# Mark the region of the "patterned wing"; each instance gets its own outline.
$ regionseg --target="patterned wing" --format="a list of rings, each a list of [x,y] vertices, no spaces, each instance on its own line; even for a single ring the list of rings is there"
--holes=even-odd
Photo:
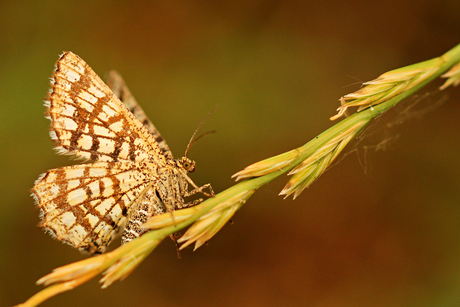
[[[55,71],[52,77],[52,87],[46,103],[51,124],[50,136],[56,141],[59,153],[72,154],[88,159],[107,162],[116,161],[149,161],[164,166],[166,159],[162,151],[152,136],[140,121],[136,119],[87,64],[78,56],[70,52],[65,52],[57,62]]]
[[[143,195],[136,203],[135,207],[131,210],[130,215],[128,222],[125,227],[122,236],[122,245],[138,237],[147,231],[141,227],[142,225],[147,222],[148,218],[167,212],[166,208],[164,204],[158,196],[155,189],[153,188],[146,191]]]
[[[104,251],[106,247],[124,226],[127,221],[130,211],[137,199],[142,199],[143,192],[149,190],[149,185],[153,184],[152,177],[141,169],[147,169],[144,163],[120,162],[111,163],[97,162],[98,163],[70,166],[51,170],[39,177],[34,186],[32,193],[41,212],[41,225],[54,237],[77,248],[94,253],[99,253]]]
[[[151,133],[158,144],[163,153],[167,159],[173,159],[173,156],[165,140],[164,140],[159,132],[148,118],[131,93],[120,74],[113,70],[108,73],[107,84],[114,94],[122,101],[129,111],[133,113],[138,120],[143,123],[147,130]]]

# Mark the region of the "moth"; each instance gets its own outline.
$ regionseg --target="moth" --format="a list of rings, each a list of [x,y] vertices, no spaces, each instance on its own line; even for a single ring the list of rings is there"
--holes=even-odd
[[[47,110],[47,118],[51,120],[50,136],[56,142],[56,149],[59,153],[79,157],[89,163],[54,169],[42,174],[36,181],[31,193],[40,211],[40,225],[50,234],[58,240],[90,253],[102,253],[114,238],[122,232],[122,244],[136,238],[146,231],[141,227],[149,217],[194,205],[201,200],[185,203],[184,198],[200,193],[210,198],[214,193],[210,184],[199,186],[192,181],[188,174],[196,169],[195,162],[185,156],[179,159],[174,159],[168,145],[137,103],[119,74],[114,71],[109,72],[108,87],[81,58],[71,52],[64,52],[57,62],[51,81],[52,85],[45,103]],[[190,191],[189,184],[193,187]]]

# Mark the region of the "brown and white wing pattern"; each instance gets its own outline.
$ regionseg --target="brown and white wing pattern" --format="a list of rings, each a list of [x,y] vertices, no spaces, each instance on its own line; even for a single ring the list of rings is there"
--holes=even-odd
[[[148,118],[131,93],[120,74],[114,70],[113,70],[108,73],[107,80],[107,84],[112,91],[123,103],[131,113],[133,113],[138,120],[143,123],[143,124],[152,135],[167,159],[173,159],[173,156],[166,142],[156,128]]]
[[[51,128],[50,135],[55,142],[60,153],[71,154],[95,161],[113,162],[122,160],[139,162],[148,161],[164,167],[166,158],[154,138],[139,120],[132,114],[88,65],[78,56],[70,52],[65,52],[56,64],[56,70],[52,77],[52,88],[46,102],[48,109],[48,115],[51,121]]]
[[[147,167],[144,163],[122,162],[98,162],[98,163],[70,166],[51,170],[40,176],[32,190],[33,195],[40,210],[40,214],[42,219],[41,224],[50,234],[58,239],[75,247],[93,253],[99,253],[104,251],[106,247],[126,224],[130,210],[136,201],[143,198],[144,194],[156,183],[149,173],[153,165]]]
[[[150,216],[185,207],[183,197],[202,191],[204,187],[195,186],[195,192],[188,192],[188,182],[193,182],[183,173],[194,168],[194,164],[185,157],[181,160],[172,160],[172,155],[166,143],[138,105],[119,75],[113,71],[108,78],[114,93],[81,58],[70,52],[65,52],[57,62],[55,71],[52,77],[52,87],[45,103],[51,123],[50,134],[59,152],[72,155],[94,161],[94,163],[64,167],[48,171],[38,178],[32,191],[41,215],[41,226],[59,240],[78,248],[93,253],[102,253],[114,237],[124,228],[123,243],[127,242],[141,235],[144,231],[141,226]],[[190,167],[184,167],[186,162]]]
[[[132,210],[127,223],[123,231],[122,238],[122,245],[138,237],[147,231],[141,227],[146,221],[152,216],[159,215],[168,212],[164,204],[157,194],[156,190],[152,188],[147,190],[144,194],[143,197],[138,200]]]
[[[168,165],[163,151],[147,129],[126,107],[108,87],[82,59],[70,52],[65,52],[56,63],[56,69],[52,77],[52,87],[45,103],[51,124],[50,134],[60,152],[95,161],[95,163],[65,167],[49,171],[41,176],[36,182],[32,192],[41,213],[41,226],[58,239],[75,247],[92,253],[104,251],[107,246],[126,224],[132,209],[156,183],[158,170]]]

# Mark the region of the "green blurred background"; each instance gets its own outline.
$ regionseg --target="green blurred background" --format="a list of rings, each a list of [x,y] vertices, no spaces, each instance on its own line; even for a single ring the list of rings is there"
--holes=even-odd
[[[181,156],[192,133],[208,112],[218,106],[201,131],[214,130],[218,132],[199,141],[189,153],[199,167],[193,178],[199,184],[211,182],[217,193],[232,185],[231,175],[249,164],[302,145],[332,125],[328,118],[335,113],[339,97],[358,89],[361,82],[371,80],[386,71],[439,56],[460,42],[460,2],[456,0],[424,1],[407,0],[367,1],[245,1],[0,1],[0,187],[2,196],[0,218],[0,306],[8,306],[22,302],[42,288],[35,285],[36,280],[54,268],[86,257],[75,250],[52,239],[37,227],[38,213],[29,194],[35,179],[45,170],[75,163],[70,158],[54,154],[42,103],[49,87],[48,81],[59,53],[68,49],[79,55],[101,76],[111,69],[117,69],[123,76],[134,95],[167,141],[176,157]],[[460,306],[460,172],[458,132],[460,128],[460,90],[454,87],[439,93],[440,80],[378,119],[361,138],[346,149],[342,160],[327,172],[295,201],[276,196],[288,179],[283,177],[260,189],[209,244],[194,252],[187,248],[178,261],[173,243],[167,240],[126,280],[101,291],[96,280],[44,302],[43,306],[408,306]]]

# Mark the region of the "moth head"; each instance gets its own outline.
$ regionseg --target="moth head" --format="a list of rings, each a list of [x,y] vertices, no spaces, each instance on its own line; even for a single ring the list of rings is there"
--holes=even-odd
[[[196,167],[195,162],[187,157],[182,157],[179,162],[186,171],[192,173],[190,172],[194,172]]]

